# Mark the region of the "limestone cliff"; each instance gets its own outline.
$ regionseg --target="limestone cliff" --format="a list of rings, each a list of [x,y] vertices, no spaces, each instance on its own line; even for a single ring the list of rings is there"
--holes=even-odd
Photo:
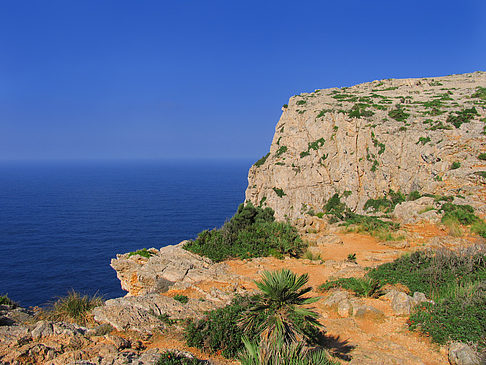
[[[486,152],[486,72],[475,73],[432,78],[408,79],[390,79],[365,83],[345,88],[324,89],[291,97],[287,105],[282,106],[282,115],[277,125],[269,154],[253,165],[249,172],[246,200],[256,205],[268,206],[274,209],[278,219],[303,217],[310,209],[318,213],[333,194],[339,193],[350,208],[361,213],[367,199],[381,197],[391,189],[407,193],[416,190],[423,194],[427,193],[459,196],[461,200],[485,212],[486,155],[479,155]]]

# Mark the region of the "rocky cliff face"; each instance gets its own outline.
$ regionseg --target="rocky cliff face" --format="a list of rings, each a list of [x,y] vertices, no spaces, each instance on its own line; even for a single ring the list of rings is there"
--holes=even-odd
[[[268,206],[274,209],[278,219],[302,217],[311,210],[317,213],[334,193],[339,193],[348,206],[357,212],[362,212],[367,199],[380,197],[392,190],[408,193],[416,190],[423,193],[459,196],[463,201],[484,212],[485,204],[486,162],[481,154],[486,152],[486,72],[432,78],[380,80],[344,88],[322,89],[292,97],[283,108],[268,155],[252,166],[249,172],[246,200],[256,205]]]

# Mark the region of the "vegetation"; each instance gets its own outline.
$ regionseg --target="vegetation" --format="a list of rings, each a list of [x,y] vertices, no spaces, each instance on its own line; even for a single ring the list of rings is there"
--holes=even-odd
[[[477,88],[475,93],[470,96],[474,98],[479,98],[483,100],[486,100],[486,87],[477,87]]]
[[[13,301],[9,298],[7,294],[3,295],[0,295],[0,305],[6,305],[10,306],[17,307],[17,303]]]
[[[256,331],[252,332],[248,331],[244,332],[238,324],[242,314],[249,307],[251,298],[246,296],[244,297],[237,297],[227,306],[208,312],[205,318],[198,321],[189,321],[185,329],[184,335],[187,345],[195,347],[212,353],[220,351],[222,355],[228,358],[236,357],[239,352],[243,349],[243,344],[242,337],[245,336],[252,341],[258,340],[259,335]]]
[[[188,303],[189,299],[187,296],[178,294],[174,296],[173,299],[180,302],[180,303],[184,304]]]
[[[319,290],[324,291],[337,287],[352,291],[358,296],[367,297],[379,297],[382,293],[381,289],[382,285],[378,280],[367,278],[356,278],[352,277],[350,278],[342,278],[335,280],[331,281],[327,281],[323,284],[319,286]]]
[[[253,164],[257,167],[258,167],[264,164],[269,156],[271,154],[269,153],[268,153]]]
[[[300,100],[296,102],[296,105],[300,105],[298,106],[306,104],[306,101],[304,100]]]
[[[266,351],[277,351],[271,353],[278,354],[286,353],[296,345],[303,346],[308,343],[315,344],[318,338],[320,324],[317,320],[317,313],[304,306],[315,302],[318,298],[304,297],[312,289],[306,286],[308,279],[307,274],[299,276],[285,269],[277,272],[264,272],[260,281],[256,281],[260,293],[251,297],[247,296],[243,297],[239,296],[233,299],[232,303],[222,308],[208,312],[205,318],[199,321],[189,321],[185,329],[185,336],[187,344],[210,352],[219,352],[226,357],[234,357],[246,347],[246,352],[242,357],[246,363],[251,363],[261,356],[265,357]]]
[[[324,212],[330,216],[330,223],[342,221],[342,225],[347,227],[357,232],[366,232],[381,240],[393,240],[401,238],[393,235],[392,232],[398,230],[400,226],[399,224],[389,221],[385,221],[377,217],[362,215],[352,212],[340,198],[339,194],[334,194],[328,201],[323,208]]]
[[[287,152],[288,149],[287,146],[280,146],[276,152],[275,154],[277,158],[278,157],[280,156],[284,153]]]
[[[453,125],[457,128],[459,128],[463,123],[467,123],[477,115],[479,115],[475,107],[472,108],[466,109],[465,109],[461,111],[457,111],[456,110],[455,115],[451,113],[447,118],[447,122]]]
[[[486,160],[486,153],[482,153],[478,155],[478,159],[482,160]]]
[[[418,251],[401,257],[393,262],[381,265],[367,273],[367,277],[377,280],[382,284],[388,283],[393,284],[400,283],[405,285],[413,292],[417,291],[422,292],[434,300],[435,304],[422,304],[416,307],[410,318],[409,328],[430,335],[433,340],[441,344],[451,340],[474,342],[483,347],[486,346],[486,313],[484,309],[486,305],[486,251],[479,246],[471,248],[453,251],[442,249],[434,253]]]
[[[431,141],[431,138],[429,137],[419,137],[419,140],[415,143],[417,144],[422,143],[420,144],[424,145]]]
[[[154,255],[154,253],[150,251],[149,251],[145,248],[132,252],[128,253],[128,257],[135,256],[133,255],[138,255],[142,257],[149,258]]]
[[[357,103],[348,111],[348,115],[351,117],[357,118],[366,117],[370,117],[375,114],[371,110],[367,110],[368,104],[358,103]]]
[[[51,305],[49,309],[47,309],[46,315],[47,319],[57,321],[64,321],[73,322],[84,326],[88,321],[89,317],[89,312],[96,307],[104,304],[102,297],[96,295],[92,296],[87,295],[83,295],[73,290],[71,290],[66,297],[61,297]]]
[[[281,198],[286,195],[284,191],[282,190],[284,189],[273,187],[274,192]]]
[[[156,365],[192,365],[205,364],[206,362],[198,360],[197,358],[190,358],[180,354],[174,351],[166,351],[160,356],[156,363]]]
[[[280,340],[273,344],[263,343],[259,345],[252,343],[245,338],[243,339],[245,350],[240,356],[239,358],[241,365],[331,365],[336,363],[330,360],[322,349],[310,349],[302,343],[296,343],[289,345]]]
[[[245,332],[256,333],[260,335],[262,342],[273,343],[280,339],[287,344],[315,339],[321,325],[317,319],[319,315],[310,309],[301,307],[318,301],[319,297],[303,297],[312,289],[308,287],[302,288],[308,281],[308,274],[299,276],[286,269],[272,272],[266,271],[262,274],[261,281],[255,282],[261,293],[253,297],[251,305],[241,319],[240,323]]]
[[[399,105],[397,105],[396,109],[394,109],[388,112],[388,116],[398,121],[406,121],[410,115],[409,113],[406,113],[404,109]]]
[[[217,262],[229,258],[242,258],[259,257],[273,255],[279,257],[286,255],[299,256],[304,252],[306,247],[294,227],[286,223],[280,222],[275,222],[274,213],[271,208],[254,207],[251,203],[240,205],[236,214],[219,229],[207,230],[200,233],[196,239],[187,243],[184,248],[192,252],[208,257]]]
[[[450,167],[451,170],[457,169],[461,167],[461,163],[456,161],[452,163]]]
[[[364,210],[370,210],[373,212],[378,212],[389,213],[393,211],[396,205],[401,203],[407,200],[407,199],[401,191],[395,192],[391,189],[390,189],[387,195],[380,198],[374,199],[370,199],[366,202],[364,206]],[[416,195],[412,195],[411,197],[416,199]],[[419,194],[417,191],[413,194]]]

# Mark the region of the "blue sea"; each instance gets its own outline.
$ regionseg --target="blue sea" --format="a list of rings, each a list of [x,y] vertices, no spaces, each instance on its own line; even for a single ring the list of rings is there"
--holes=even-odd
[[[248,170],[253,161],[230,160],[208,161],[54,162],[0,162],[0,294],[6,294],[23,306],[45,305],[72,289],[87,294],[99,293],[107,299],[124,295],[115,272],[109,265],[116,254],[133,251],[141,248],[160,247],[193,238],[202,230],[220,226],[233,215],[240,203],[244,201]]]

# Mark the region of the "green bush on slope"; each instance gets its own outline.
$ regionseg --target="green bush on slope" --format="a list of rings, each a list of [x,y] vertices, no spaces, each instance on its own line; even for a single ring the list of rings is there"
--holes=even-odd
[[[219,229],[207,230],[200,233],[196,239],[187,243],[184,248],[190,251],[207,257],[218,262],[228,258],[241,258],[260,257],[273,255],[279,257],[284,255],[299,256],[305,251],[305,245],[298,234],[296,229],[289,224],[275,221],[273,209],[267,208],[254,207],[251,203],[240,205],[236,214]]]

